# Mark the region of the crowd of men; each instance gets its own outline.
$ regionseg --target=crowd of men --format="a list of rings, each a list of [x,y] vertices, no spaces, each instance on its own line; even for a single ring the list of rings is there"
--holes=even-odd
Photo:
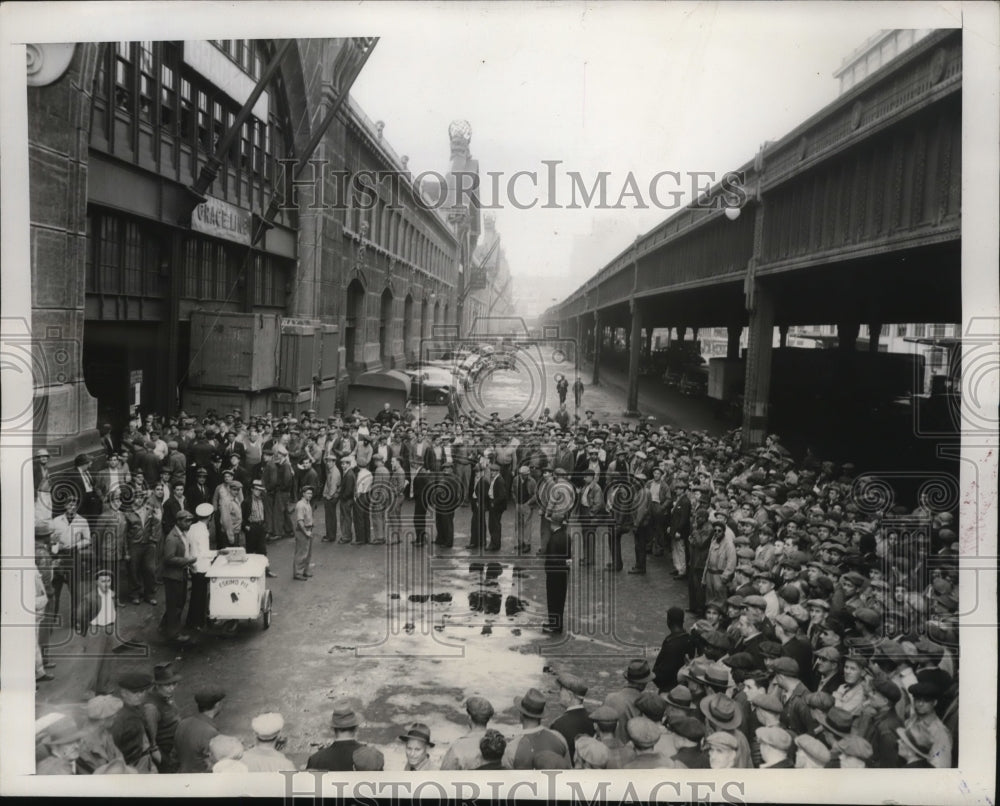
[[[923,499],[910,508],[863,492],[851,465],[792,458],[774,435],[758,451],[742,452],[737,431],[718,437],[638,421],[607,423],[585,416],[473,420],[451,408],[443,423],[431,425],[411,410],[393,412],[388,405],[370,420],[360,413],[242,418],[238,413],[133,422],[120,438],[102,428],[107,463],[94,472],[86,455],[58,479],[49,476],[44,450],[35,462],[39,635],[35,677],[51,680],[45,630],[68,587],[75,626],[96,657],[86,692],[97,714],[109,710],[108,696],[130,707],[128,682],[110,680],[102,659],[112,638],[115,606],[156,604],[157,577],[164,584],[163,630],[184,642],[206,622],[206,587],[194,572],[198,557],[227,546],[264,554],[271,540],[295,537],[292,580],[309,581],[315,522],[323,522],[322,540],[360,546],[408,540],[443,552],[455,547],[455,515],[468,507],[471,550],[545,554],[549,633],[562,633],[568,574],[607,557],[607,573],[623,572],[622,537],[632,535],[634,558],[628,574],[645,575],[650,564],[664,565],[687,586],[687,612],[666,599],[651,605],[669,632],[653,668],[638,660],[625,671],[626,687],[594,710],[583,705],[589,685],[573,675],[559,677],[567,714],[543,728],[544,697],[532,689],[517,705],[525,732],[518,737],[496,735],[480,717],[494,706],[470,698],[474,738],[448,749],[445,764],[495,764],[508,768],[579,766],[614,767],[957,766],[957,541],[954,515]],[[337,737],[317,769],[377,769],[377,755]],[[333,715],[333,730],[358,730],[357,715],[344,703]],[[407,744],[432,746],[427,726],[416,724],[403,735]],[[425,769],[430,757],[407,751],[410,769]],[[513,534],[503,534],[503,514],[512,508]],[[405,500],[412,499],[412,516],[401,513]]]

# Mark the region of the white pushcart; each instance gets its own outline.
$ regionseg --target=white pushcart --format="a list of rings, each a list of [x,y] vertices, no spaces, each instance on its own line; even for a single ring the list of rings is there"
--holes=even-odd
[[[240,621],[260,620],[264,630],[271,626],[272,594],[266,587],[266,570],[269,564],[266,556],[255,554],[246,554],[243,548],[229,548],[218,551],[208,564],[205,573],[208,583],[208,623],[226,622],[231,629],[235,629]]]

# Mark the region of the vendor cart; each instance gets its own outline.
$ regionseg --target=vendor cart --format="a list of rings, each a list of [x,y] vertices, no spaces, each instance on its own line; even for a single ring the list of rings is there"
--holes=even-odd
[[[220,550],[208,563],[205,573],[208,583],[208,624],[225,622],[230,629],[235,629],[240,622],[255,621],[259,619],[263,628],[267,629],[271,625],[272,593],[266,587],[266,570],[269,563],[266,556],[255,554],[247,554],[243,548],[229,548]]]

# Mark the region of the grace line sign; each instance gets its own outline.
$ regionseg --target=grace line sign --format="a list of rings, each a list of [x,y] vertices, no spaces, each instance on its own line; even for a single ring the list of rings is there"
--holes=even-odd
[[[246,245],[250,244],[251,217],[250,212],[224,201],[209,197],[205,202],[196,206],[192,214],[192,229],[198,232],[232,241]]]

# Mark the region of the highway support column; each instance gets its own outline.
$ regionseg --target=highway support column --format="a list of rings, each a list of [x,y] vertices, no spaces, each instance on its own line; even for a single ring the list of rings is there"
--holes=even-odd
[[[763,446],[767,429],[775,312],[772,292],[755,277],[749,281],[752,285],[747,299],[749,315],[749,342],[747,352],[742,433],[742,446],[745,451]]]
[[[627,396],[625,416],[632,417],[639,417],[638,402],[638,391],[639,369],[641,354],[642,307],[638,300],[633,298],[629,303],[631,318],[631,329],[629,341],[629,359]]]

